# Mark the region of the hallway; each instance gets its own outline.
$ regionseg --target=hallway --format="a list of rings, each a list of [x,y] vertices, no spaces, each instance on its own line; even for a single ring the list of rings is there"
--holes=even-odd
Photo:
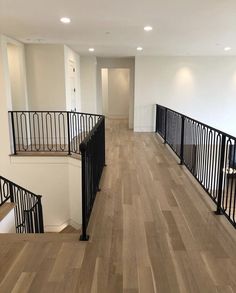
[[[158,292],[165,293],[178,292],[225,293],[236,292],[236,231],[225,218],[213,215],[214,206],[210,199],[195,182],[190,179],[183,167],[178,165],[174,156],[154,133],[134,133],[129,130],[126,120],[108,120],[106,127],[106,160],[107,166],[104,170],[101,185],[101,192],[97,194],[88,231],[91,239],[88,243],[78,241],[79,235],[75,234],[13,235],[0,235],[0,292],[66,292],[133,293],[137,292],[146,293]]]

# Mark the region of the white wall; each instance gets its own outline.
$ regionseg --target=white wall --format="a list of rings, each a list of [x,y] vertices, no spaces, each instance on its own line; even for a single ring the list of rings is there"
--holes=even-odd
[[[106,117],[107,116],[109,115],[108,102],[108,70],[107,68],[103,68],[102,70],[101,68],[101,74],[102,90],[102,105],[103,113]]]
[[[64,49],[64,45],[29,44],[25,46],[26,48],[26,54],[27,76],[28,85],[29,105],[30,110],[66,110],[65,74]]]
[[[99,113],[102,113],[103,109],[102,108],[103,104],[102,93],[102,84],[101,75],[102,77],[101,69],[104,68],[112,69],[113,68],[128,68],[130,71],[130,88],[131,98],[129,102],[129,128],[133,128],[134,102],[134,74],[135,62],[134,58],[103,58],[99,57],[101,58],[97,58],[97,109]]]
[[[154,127],[155,113],[154,104],[158,103],[185,114],[219,129],[236,136],[235,110],[236,106],[236,57],[141,57],[136,57],[135,64],[135,103],[134,126],[134,131],[154,131]]]
[[[82,221],[82,185],[81,178],[82,180],[81,165],[81,161],[73,158],[69,158],[69,169],[68,176],[69,198],[69,203],[70,219],[70,223],[74,228],[78,229],[81,227]]]
[[[81,56],[80,58],[80,62],[81,84],[81,104],[82,112],[95,113],[97,113],[97,61],[95,56]]]
[[[26,47],[26,53],[27,75],[29,98],[29,105],[31,110],[70,110],[75,107],[79,111],[81,110],[80,85],[80,59],[79,55],[68,47],[63,45],[29,44]],[[72,91],[70,64],[71,62],[75,70],[75,78],[73,86],[76,90],[75,95]],[[72,101],[72,95],[75,96],[75,101]]]
[[[23,44],[13,39],[3,35],[0,35],[1,52],[0,52],[2,56],[2,70],[4,67],[4,74],[2,75],[3,81],[6,86],[5,87],[5,96],[7,104],[6,103],[7,110],[9,110],[16,109],[19,105],[19,107],[23,106],[24,103],[26,111],[28,108],[28,98],[27,91],[26,74],[25,53],[25,49]],[[21,76],[20,75],[21,82],[21,86],[22,92],[24,89],[25,97],[25,104],[23,100],[23,98],[20,102],[15,100],[13,102],[13,100],[10,75],[11,75],[13,70],[12,66],[12,62],[9,58],[8,51],[9,45],[14,45],[17,49],[17,58],[19,63],[20,69],[19,69]]]
[[[15,110],[19,110],[26,109],[28,108],[27,95],[27,91],[25,71],[24,46],[21,44],[19,45],[15,43],[16,42],[12,43],[8,40],[7,46],[8,64],[10,79],[10,87],[12,103],[12,109]]]
[[[22,157],[15,156],[5,159],[6,164],[0,168],[0,174],[3,174],[12,181],[37,194],[42,195],[42,200],[45,231],[58,232],[60,231],[69,224],[75,225],[75,228],[79,228],[82,222],[81,205],[81,184],[80,180],[81,176],[81,161],[68,157],[30,157],[32,156]]]
[[[80,56],[74,51],[68,47],[64,45],[64,59],[65,65],[64,63],[65,69],[65,82],[66,102],[66,110],[70,111],[75,106],[77,111],[81,111],[81,99],[80,78]],[[72,96],[71,98],[72,92],[71,94],[72,87],[71,83],[70,62],[74,62],[73,63],[75,67],[75,87],[76,89],[75,96],[76,102],[75,100],[75,105],[72,105]]]
[[[5,177],[35,193],[43,196],[42,200],[44,216],[44,222],[47,231],[58,231],[62,229],[69,223],[81,225],[81,162],[72,158],[66,157],[30,157],[10,156],[10,131],[7,111],[11,106],[9,101],[10,93],[10,89],[8,65],[6,61],[7,58],[5,42],[5,38],[0,35],[0,123],[1,127],[0,138],[1,145],[0,150],[0,174]]]
[[[3,219],[0,219],[0,233],[16,233],[15,222],[14,212],[14,208],[10,210],[8,214],[7,213]]]

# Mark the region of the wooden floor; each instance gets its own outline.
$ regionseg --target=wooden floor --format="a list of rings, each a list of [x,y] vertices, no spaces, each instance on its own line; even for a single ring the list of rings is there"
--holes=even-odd
[[[128,130],[125,121],[112,121],[107,122],[107,166],[104,171],[101,186],[102,190],[97,196],[89,227],[90,241],[86,243],[78,242],[78,234],[74,233],[36,235],[0,235],[0,292],[86,292],[114,293],[119,292],[133,293],[138,292],[146,293],[197,292],[205,293],[212,292],[226,293],[236,292],[236,230],[221,216],[216,216],[212,213],[214,206],[209,198],[186,174],[183,167],[178,165],[173,155],[155,134],[135,133]]]

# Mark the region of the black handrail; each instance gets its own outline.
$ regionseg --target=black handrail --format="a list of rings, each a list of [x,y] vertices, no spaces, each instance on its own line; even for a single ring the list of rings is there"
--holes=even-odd
[[[15,203],[14,213],[15,217],[15,225],[17,233],[44,233],[43,214],[42,210],[41,197],[3,177],[0,175],[0,206],[7,202]]]
[[[163,106],[156,104],[156,131],[172,149],[179,158],[181,164],[185,165],[195,178],[209,195],[217,206],[216,214],[224,214],[236,229],[236,138],[224,132],[199,121]]]
[[[81,240],[88,240],[87,229],[93,205],[98,190],[99,192],[99,184],[105,162],[105,117],[102,115],[76,112],[60,111],[10,111],[12,130],[14,148],[14,154],[18,154],[24,152],[41,153],[60,152],[68,155],[75,154],[80,154],[82,162],[82,231]],[[31,229],[31,221],[29,221],[29,229]],[[28,213],[24,216],[28,219]]]
[[[80,145],[80,150],[82,158],[82,233],[80,237],[80,241],[86,241],[90,238],[87,233],[87,229],[95,198],[98,191],[100,191],[99,184],[104,166],[105,166],[105,118],[104,116],[98,121],[96,125]]]

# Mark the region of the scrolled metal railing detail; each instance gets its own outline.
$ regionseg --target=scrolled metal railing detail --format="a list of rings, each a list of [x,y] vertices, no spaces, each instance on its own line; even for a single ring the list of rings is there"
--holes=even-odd
[[[14,212],[15,218],[15,225],[17,233],[43,233],[44,231],[43,216],[41,200],[41,196],[35,194],[18,185],[7,179],[1,176],[0,177],[0,206],[7,202],[11,202],[15,204]]]
[[[9,114],[11,118],[13,142],[13,154],[32,152],[35,153],[47,153],[58,152],[68,154],[70,155],[71,153],[80,154],[79,145],[94,127],[102,116],[94,114],[86,113],[62,111],[10,111]]]
[[[172,149],[180,159],[180,163],[185,165],[199,183],[210,196],[217,206],[216,214],[224,214],[236,229],[236,138],[201,122],[182,114],[160,105],[156,105],[156,131]]]

